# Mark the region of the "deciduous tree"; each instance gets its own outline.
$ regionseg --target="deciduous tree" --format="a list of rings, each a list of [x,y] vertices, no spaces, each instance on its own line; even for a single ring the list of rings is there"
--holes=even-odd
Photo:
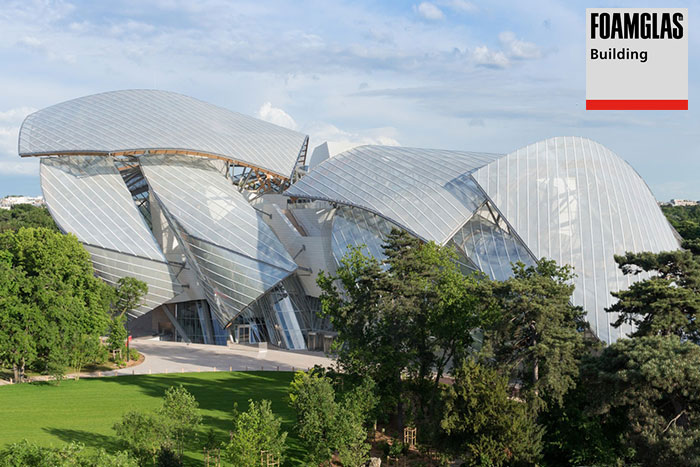
[[[171,387],[166,390],[162,405],[158,412],[166,424],[169,437],[172,438],[177,455],[182,458],[183,450],[187,440],[190,440],[196,433],[201,423],[202,418],[198,408],[199,405],[194,396],[181,385]]]
[[[388,237],[384,246],[386,258],[382,265],[374,258],[365,256],[360,248],[350,248],[334,276],[320,273],[318,282],[323,291],[321,298],[324,313],[338,332],[339,362],[346,371],[353,374],[370,376],[380,389],[384,406],[393,406],[398,416],[399,425],[403,425],[403,396],[407,389],[405,375],[420,402],[422,413],[428,417],[437,392],[438,383],[451,359],[466,353],[473,341],[471,333],[483,323],[490,310],[489,282],[475,277],[465,277],[458,269],[454,251],[431,242],[425,243],[396,228]]]
[[[0,309],[0,320],[3,324],[0,343],[2,363],[16,366],[20,373],[25,366],[31,366],[38,370],[46,370],[50,364],[66,364],[70,361],[71,344],[70,340],[76,333],[97,337],[105,331],[108,318],[107,312],[112,289],[95,276],[89,256],[75,237],[44,228],[22,228],[15,232],[8,231],[0,235],[0,300],[9,305]]]
[[[235,407],[234,412],[233,428],[230,441],[223,446],[223,453],[233,465],[261,465],[261,450],[272,456],[277,460],[282,461],[286,447],[287,432],[281,431],[281,418],[275,415],[271,409],[271,404],[269,400],[264,400],[257,402],[250,400],[248,410],[241,413]]]

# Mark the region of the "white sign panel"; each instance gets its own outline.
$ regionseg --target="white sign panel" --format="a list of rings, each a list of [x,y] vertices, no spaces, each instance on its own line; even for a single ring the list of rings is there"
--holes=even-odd
[[[586,110],[688,110],[688,8],[593,8],[586,10]]]

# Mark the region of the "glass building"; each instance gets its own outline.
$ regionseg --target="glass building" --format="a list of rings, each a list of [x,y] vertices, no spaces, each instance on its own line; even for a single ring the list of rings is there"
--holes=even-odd
[[[383,239],[395,226],[422,240],[455,247],[463,272],[479,270],[498,281],[510,277],[513,262],[532,263],[543,256],[573,266],[577,275],[572,302],[585,308],[592,331],[602,340],[611,343],[631,329],[610,327],[615,318],[603,310],[613,303],[612,294],[644,276],[623,276],[614,263],[614,254],[678,249],[679,241],[643,180],[626,162],[600,144],[581,137],[556,137],[504,154],[377,146],[359,146],[307,167],[308,136],[175,93],[149,90],[128,90],[93,95],[58,104],[29,115],[20,129],[19,150],[21,157],[41,156],[41,185],[49,210],[62,231],[75,234],[91,255],[96,274],[112,285],[123,276],[134,276],[150,286],[142,306],[132,312],[133,329],[170,339],[211,344],[266,342],[287,349],[316,348],[333,330],[318,316],[320,291],[314,280],[320,270],[333,271],[351,244],[381,259]]]

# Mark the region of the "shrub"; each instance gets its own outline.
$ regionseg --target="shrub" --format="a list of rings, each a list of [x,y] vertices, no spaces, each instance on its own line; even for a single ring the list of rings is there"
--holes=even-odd
[[[359,384],[338,397],[329,378],[316,372],[308,373],[298,372],[290,387],[290,402],[297,412],[297,430],[307,449],[311,463],[317,464],[329,461],[334,451],[337,451],[343,465],[355,466],[363,464],[367,460],[370,447],[366,442],[367,434],[366,426],[377,403],[377,399],[374,393],[374,382],[370,379],[362,380]]]
[[[263,400],[257,403],[250,399],[248,411],[240,413],[234,407],[234,426],[230,442],[223,446],[224,454],[235,466],[250,466],[259,465],[260,461],[261,451],[265,451],[271,454],[278,460],[282,461],[286,445],[287,432],[281,432],[282,419],[274,415],[271,409],[271,404],[269,400]]]
[[[25,440],[18,443],[11,444],[0,451],[0,467],[33,466],[70,467],[76,466],[81,467],[135,467],[139,465],[135,459],[129,457],[127,453],[121,451],[111,455],[102,449],[96,451],[85,449],[84,445],[77,443],[72,443],[59,447],[44,447]]]
[[[175,387],[171,387],[166,390],[165,396],[162,407],[158,410],[158,414],[162,417],[167,429],[168,437],[172,439],[178,456],[181,458],[184,450],[185,441],[196,437],[196,431],[200,425],[202,417],[199,413],[198,404],[194,396],[190,393],[181,385]]]
[[[123,415],[121,421],[115,424],[113,428],[125,447],[138,459],[143,463],[149,462],[154,463],[157,455],[160,450],[169,443],[168,432],[165,421],[158,415],[134,411],[130,411]]]

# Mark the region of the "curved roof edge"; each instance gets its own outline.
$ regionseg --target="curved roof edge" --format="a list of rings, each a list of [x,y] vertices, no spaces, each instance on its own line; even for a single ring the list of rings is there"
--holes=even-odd
[[[138,89],[105,92],[81,97],[50,106],[28,115],[21,125],[18,141],[18,152],[21,157],[53,155],[125,155],[146,153],[182,153],[223,159],[260,170],[286,179],[290,178],[305,143],[306,135],[178,93],[156,90]]]
[[[364,145],[341,153],[325,161],[286,190],[284,194],[289,197],[321,200],[359,208],[371,212],[384,218],[424,240],[444,243],[473,213],[483,201],[484,195],[471,176],[474,171],[500,158],[501,154],[390,146]]]

